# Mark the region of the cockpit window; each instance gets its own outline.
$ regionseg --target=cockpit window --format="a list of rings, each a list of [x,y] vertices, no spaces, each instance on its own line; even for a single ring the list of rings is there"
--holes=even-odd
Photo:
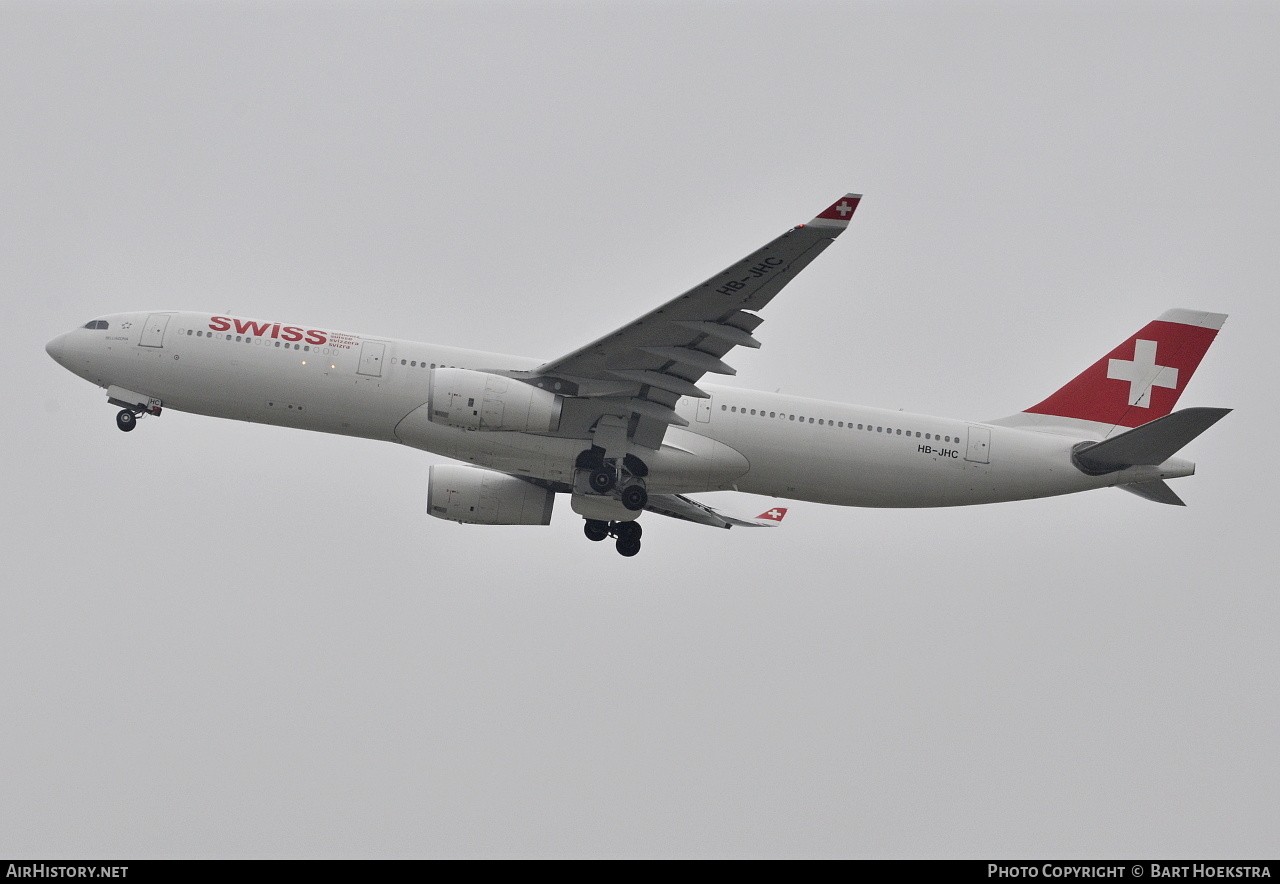
[[[96,320],[87,323],[83,326],[85,329],[100,330],[105,330],[109,328],[107,320]]]

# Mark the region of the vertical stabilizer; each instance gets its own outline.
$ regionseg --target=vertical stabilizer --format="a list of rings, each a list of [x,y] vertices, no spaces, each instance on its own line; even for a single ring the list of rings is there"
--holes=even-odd
[[[1136,332],[1051,396],[1021,413],[993,422],[1002,425],[1071,430],[1105,436],[1117,429],[1133,428],[1170,414],[1227,317],[1223,314],[1172,308]]]

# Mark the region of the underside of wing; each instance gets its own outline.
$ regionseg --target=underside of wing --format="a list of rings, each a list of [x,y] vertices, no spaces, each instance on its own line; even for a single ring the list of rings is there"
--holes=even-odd
[[[780,524],[787,511],[785,508],[774,507],[754,519],[744,519],[722,513],[710,506],[683,495],[650,495],[645,509],[669,517],[719,528],[744,527],[775,527]]]

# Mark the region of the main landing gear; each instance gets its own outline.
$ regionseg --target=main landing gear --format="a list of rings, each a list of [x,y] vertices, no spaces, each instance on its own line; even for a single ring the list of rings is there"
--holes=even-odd
[[[594,446],[581,452],[576,459],[575,493],[590,498],[594,496],[609,497],[618,502],[628,511],[638,513],[644,510],[649,500],[645,479],[648,474],[648,467],[638,456],[627,454],[621,458],[605,458],[605,448]],[[586,519],[583,532],[590,541],[599,542],[611,536],[615,538],[617,552],[627,558],[639,553],[642,528],[635,520],[620,519],[607,521],[603,518],[592,518],[593,515],[606,516],[615,503],[582,510]]]
[[[583,451],[576,458],[575,468],[588,472],[587,485],[593,493],[600,495],[615,495],[629,511],[638,512],[644,509],[649,500],[644,480],[649,470],[641,459],[632,454],[627,454],[620,464],[615,460],[605,460],[603,448],[594,447]]]
[[[634,521],[626,521],[606,522],[601,520],[587,519],[584,526],[584,533],[589,540],[599,542],[613,535],[616,539],[615,547],[619,553],[627,558],[636,555],[641,547],[640,539],[642,534],[642,528],[640,524]]]

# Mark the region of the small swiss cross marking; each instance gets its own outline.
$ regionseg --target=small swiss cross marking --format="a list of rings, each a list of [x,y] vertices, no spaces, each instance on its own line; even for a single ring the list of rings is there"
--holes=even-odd
[[[1157,341],[1135,340],[1134,357],[1132,361],[1115,359],[1109,359],[1107,377],[1111,379],[1128,381],[1130,385],[1128,399],[1129,405],[1148,409],[1151,405],[1150,395],[1154,387],[1177,389],[1178,369],[1156,364]]]
[[[787,510],[788,509],[775,507],[759,515],[757,518],[780,522],[786,514]]]
[[[836,211],[839,212],[842,217],[846,217],[853,211],[853,207],[849,206],[847,200],[842,202],[836,206]]]

